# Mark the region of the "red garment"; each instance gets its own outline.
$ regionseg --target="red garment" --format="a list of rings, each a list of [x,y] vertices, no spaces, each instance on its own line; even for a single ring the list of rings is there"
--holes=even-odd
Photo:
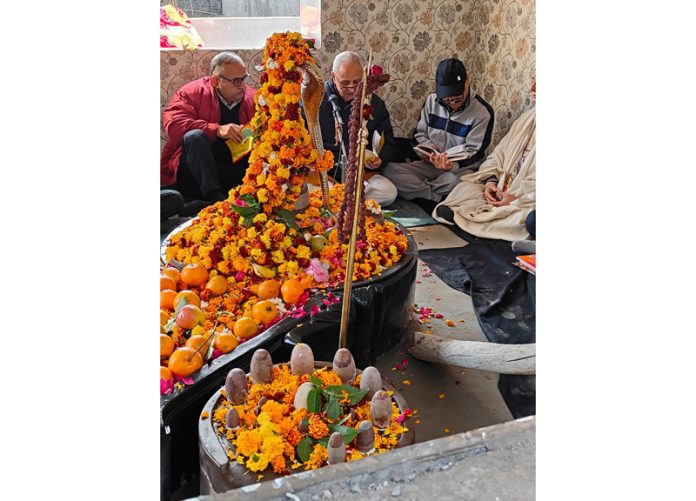
[[[163,126],[168,138],[161,155],[161,186],[172,186],[176,181],[176,176],[183,148],[183,137],[187,132],[197,129],[203,130],[211,143],[216,140],[219,126],[220,112],[218,96],[211,84],[209,75],[189,83],[180,88],[169,101],[163,113]],[[240,107],[239,114],[240,124],[248,124],[255,110],[254,96],[257,90],[245,85],[245,91]]]

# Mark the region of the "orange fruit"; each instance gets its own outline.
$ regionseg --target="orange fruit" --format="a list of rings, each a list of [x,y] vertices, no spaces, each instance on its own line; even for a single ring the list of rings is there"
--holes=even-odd
[[[166,367],[162,366],[160,366],[160,378],[163,379],[168,380],[173,379],[173,375],[171,371],[171,370]]]
[[[255,319],[248,317],[241,317],[233,324],[233,331],[236,336],[242,339],[247,339],[255,335],[258,331],[258,323]]]
[[[261,299],[270,299],[278,297],[280,292],[280,284],[277,280],[269,279],[265,280],[258,285],[256,295]]]
[[[168,365],[171,372],[176,375],[183,377],[186,377],[192,374],[201,368],[204,362],[202,355],[200,353],[196,353],[195,349],[188,347],[181,347],[174,351],[170,357]]]
[[[169,336],[165,334],[160,334],[160,355],[161,359],[169,357],[172,353],[175,347],[173,339]]]
[[[204,320],[204,315],[202,311],[199,307],[192,304],[186,304],[180,308],[175,320],[176,324],[183,329],[191,329],[200,323]]]
[[[305,285],[301,282],[295,279],[289,279],[282,283],[281,290],[282,297],[285,302],[289,304],[295,304],[303,293],[305,289]]]
[[[168,276],[178,283],[180,279],[180,274],[179,270],[173,267],[167,267],[162,270],[162,274]]]
[[[181,281],[190,286],[199,286],[205,283],[208,279],[208,271],[202,264],[198,263],[194,263],[185,266],[181,272]]]
[[[168,290],[168,289],[176,291],[177,287],[177,283],[170,277],[166,275],[161,275],[160,278],[160,290]]]
[[[226,354],[230,352],[237,347],[238,343],[238,339],[234,334],[230,333],[220,333],[215,336],[213,343],[213,348],[221,351]]]
[[[173,301],[173,309],[177,308],[183,297],[184,301],[184,304],[191,304],[200,307],[201,301],[198,295],[194,292],[190,290],[182,290],[176,295]]]
[[[175,298],[177,294],[176,291],[169,289],[160,292],[160,305],[161,309],[170,310],[174,309],[173,303]]]
[[[275,304],[269,300],[262,300],[255,304],[252,309],[252,317],[256,320],[261,323],[266,324],[273,320],[278,314],[277,308]]]
[[[160,325],[163,326],[166,324],[169,319],[170,313],[162,309],[160,311]]]
[[[209,339],[209,334],[204,335],[196,335],[192,336],[186,341],[185,346],[190,347],[196,350],[204,356],[209,348],[212,341],[212,338]],[[204,344],[205,346],[201,348]]]
[[[220,275],[216,275],[209,279],[205,287],[207,289],[215,296],[218,296],[223,294],[227,291],[228,287],[227,279]]]

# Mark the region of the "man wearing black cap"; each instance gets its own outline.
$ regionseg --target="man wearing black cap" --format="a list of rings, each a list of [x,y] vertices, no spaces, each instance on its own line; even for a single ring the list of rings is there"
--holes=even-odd
[[[414,138],[416,152],[420,155],[421,160],[407,163],[391,163],[384,168],[383,175],[392,181],[397,188],[399,197],[408,200],[418,198],[440,202],[458,182],[461,175],[476,171],[483,160],[491,140],[494,119],[493,108],[470,88],[471,79],[460,60],[453,58],[440,61],[436,74],[436,93],[429,95],[422,110]]]

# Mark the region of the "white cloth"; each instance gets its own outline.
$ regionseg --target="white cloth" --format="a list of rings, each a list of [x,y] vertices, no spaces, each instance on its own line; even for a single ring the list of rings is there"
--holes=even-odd
[[[392,204],[395,200],[397,196],[397,189],[391,181],[382,175],[374,174],[369,180],[365,181],[365,198],[371,198],[378,202],[382,206],[387,206]]]
[[[494,151],[480,167],[477,172],[462,176],[460,182],[440,205],[445,205],[451,208],[454,214],[454,222],[462,229],[478,237],[508,240],[510,241],[530,238],[525,226],[526,217],[535,207],[536,200],[535,141],[535,107],[523,114],[514,122],[509,131],[496,147]],[[518,162],[526,148],[528,151],[516,176],[511,182],[507,192],[517,198],[507,206],[496,207],[487,203],[483,197],[484,181],[495,175],[501,186],[506,175],[513,173]],[[432,215],[435,219],[446,224],[452,224],[436,214],[437,206]]]

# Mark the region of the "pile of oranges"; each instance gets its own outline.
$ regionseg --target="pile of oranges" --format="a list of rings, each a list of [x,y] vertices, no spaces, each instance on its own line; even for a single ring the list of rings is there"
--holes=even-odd
[[[295,305],[308,287],[298,279],[265,279],[251,285],[248,292],[251,299],[241,315],[237,315],[232,319],[227,318],[233,313],[219,310],[218,303],[213,304],[214,298],[224,298],[229,294],[235,293],[229,285],[231,279],[207,270],[201,263],[185,265],[181,270],[172,266],[165,267],[161,270],[160,283],[160,379],[171,380],[176,376],[187,377],[199,370],[217,349],[225,355],[235,349],[240,341],[252,338],[280,316],[280,304]],[[222,327],[220,320],[222,316],[226,317]]]

